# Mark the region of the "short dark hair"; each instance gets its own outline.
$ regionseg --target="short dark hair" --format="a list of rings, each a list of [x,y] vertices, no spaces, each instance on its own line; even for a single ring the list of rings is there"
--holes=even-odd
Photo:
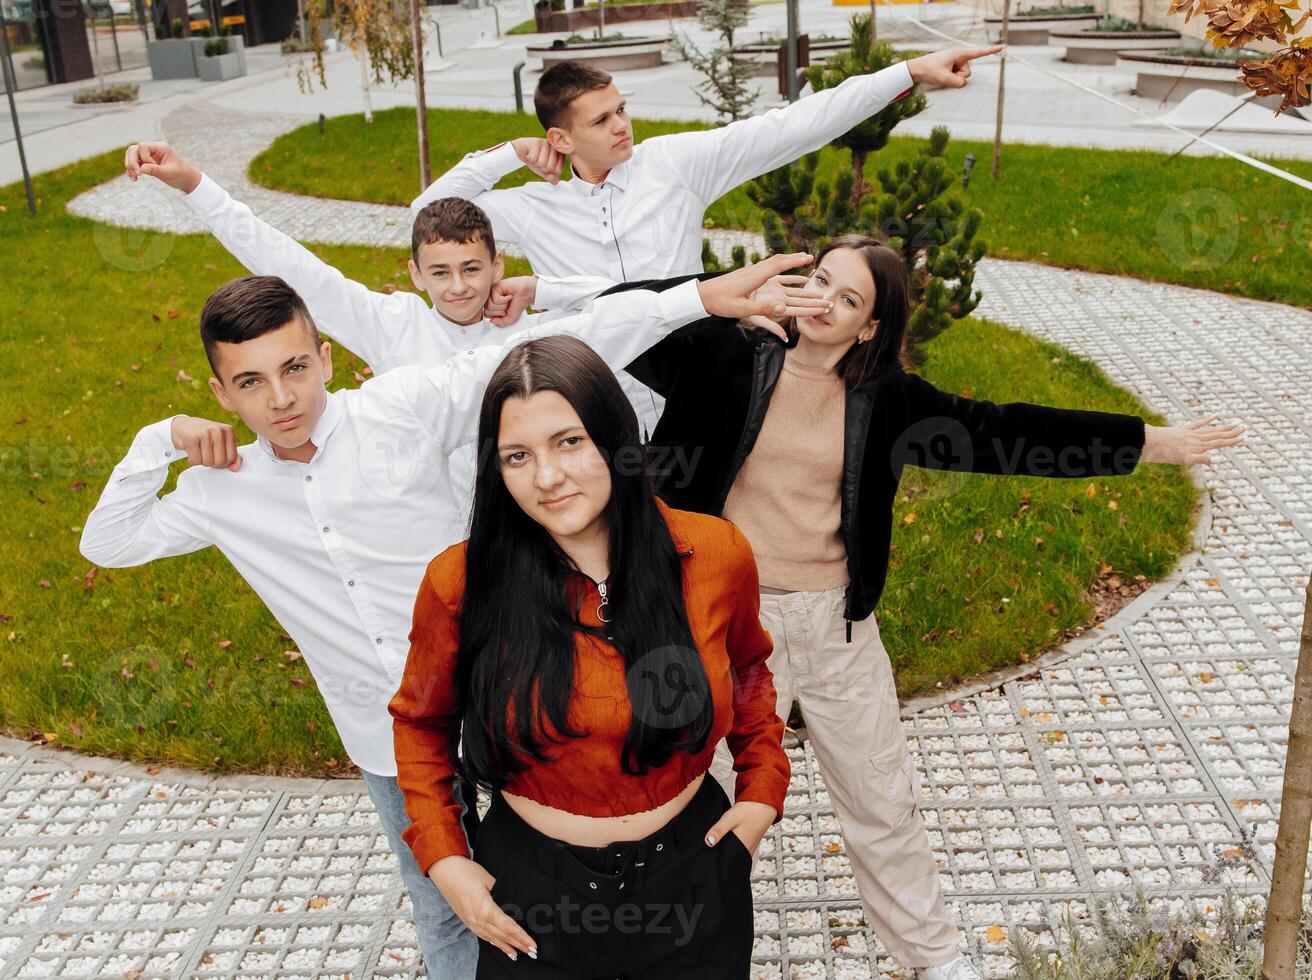
[[[495,258],[496,246],[491,221],[481,208],[465,199],[454,197],[445,197],[431,202],[416,215],[412,229],[412,257],[418,263],[420,247],[438,241],[462,243],[481,242],[485,245],[491,258]]]
[[[212,293],[202,309],[200,320],[201,337],[212,371],[219,378],[215,352],[217,343],[243,343],[278,329],[297,318],[309,329],[317,347],[319,340],[318,330],[302,298],[281,277],[252,275],[229,281]]]
[[[578,96],[607,87],[612,81],[612,76],[603,70],[578,62],[567,61],[556,64],[542,74],[535,91],[534,100],[536,114],[544,130],[563,125],[571,105]]]

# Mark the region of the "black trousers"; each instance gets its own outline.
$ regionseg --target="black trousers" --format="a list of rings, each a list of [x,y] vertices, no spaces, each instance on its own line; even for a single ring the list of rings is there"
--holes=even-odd
[[[477,977],[482,980],[740,980],[749,977],[753,932],[750,852],[732,832],[711,849],[703,837],[730,805],[719,784],[708,775],[685,809],[660,830],[644,839],[596,848],[569,845],[530,828],[497,794],[480,826],[473,855],[494,877],[493,898],[538,943],[537,961],[522,953],[513,961],[494,945],[480,941]]]

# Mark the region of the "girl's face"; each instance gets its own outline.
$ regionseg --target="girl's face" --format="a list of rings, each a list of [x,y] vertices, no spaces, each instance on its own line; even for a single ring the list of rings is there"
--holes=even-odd
[[[820,315],[797,318],[795,322],[800,335],[813,345],[836,348],[846,351],[855,342],[869,340],[874,334],[878,322],[871,319],[875,303],[875,283],[866,260],[854,249],[837,248],[825,255],[811,276],[807,288],[819,293],[833,304],[828,312]]]
[[[556,391],[539,391],[526,398],[509,397],[502,406],[497,446],[501,475],[510,494],[529,517],[544,527],[559,542],[587,539],[603,530],[602,516],[611,496],[611,472],[601,452],[589,436],[572,404]]]

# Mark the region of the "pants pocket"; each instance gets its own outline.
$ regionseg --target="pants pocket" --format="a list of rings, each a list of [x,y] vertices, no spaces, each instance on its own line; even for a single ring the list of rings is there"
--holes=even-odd
[[[871,774],[872,803],[887,811],[889,825],[897,827],[907,820],[919,815],[920,785],[914,762],[903,743],[884,747],[871,754],[867,761]]]

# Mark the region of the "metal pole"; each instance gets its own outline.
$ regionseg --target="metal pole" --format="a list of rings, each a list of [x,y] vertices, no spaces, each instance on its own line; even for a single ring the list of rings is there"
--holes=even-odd
[[[797,0],[786,0],[787,22],[786,59],[785,63],[786,73],[786,98],[790,103],[797,101],[799,94],[798,77],[798,19]]]
[[[421,192],[427,189],[431,181],[431,166],[429,156],[429,144],[427,122],[424,75],[424,60],[423,56],[424,36],[419,6],[420,0],[411,0],[412,25],[416,95],[416,104],[420,168]]]
[[[1000,160],[1005,88],[1005,69],[1007,53],[1007,47],[1009,43],[1009,22],[1011,7],[1011,0],[1004,0],[1003,20],[1001,37],[1004,47],[999,66],[999,76],[994,141],[991,168],[991,178],[997,179],[1000,169]]]
[[[29,213],[35,216],[36,210],[32,183],[26,160],[24,147],[14,95],[16,87],[16,76],[13,69],[7,34],[7,22],[3,13],[3,6],[0,4],[0,61],[3,65],[3,74],[19,158],[23,176]]]
[[[495,0],[491,4],[494,13],[496,37],[500,38],[502,35],[499,13],[499,9]]]
[[[604,0],[598,0],[598,11],[599,15],[598,28],[598,40],[601,41],[605,39],[605,4]]]
[[[517,113],[524,113],[523,94],[521,75],[522,70],[525,66],[525,62],[521,61],[514,66],[513,71],[514,90],[516,107]]]
[[[116,16],[111,3],[109,7],[110,17],[111,37],[112,37],[118,71],[122,71],[123,69],[117,36],[116,23]]]

